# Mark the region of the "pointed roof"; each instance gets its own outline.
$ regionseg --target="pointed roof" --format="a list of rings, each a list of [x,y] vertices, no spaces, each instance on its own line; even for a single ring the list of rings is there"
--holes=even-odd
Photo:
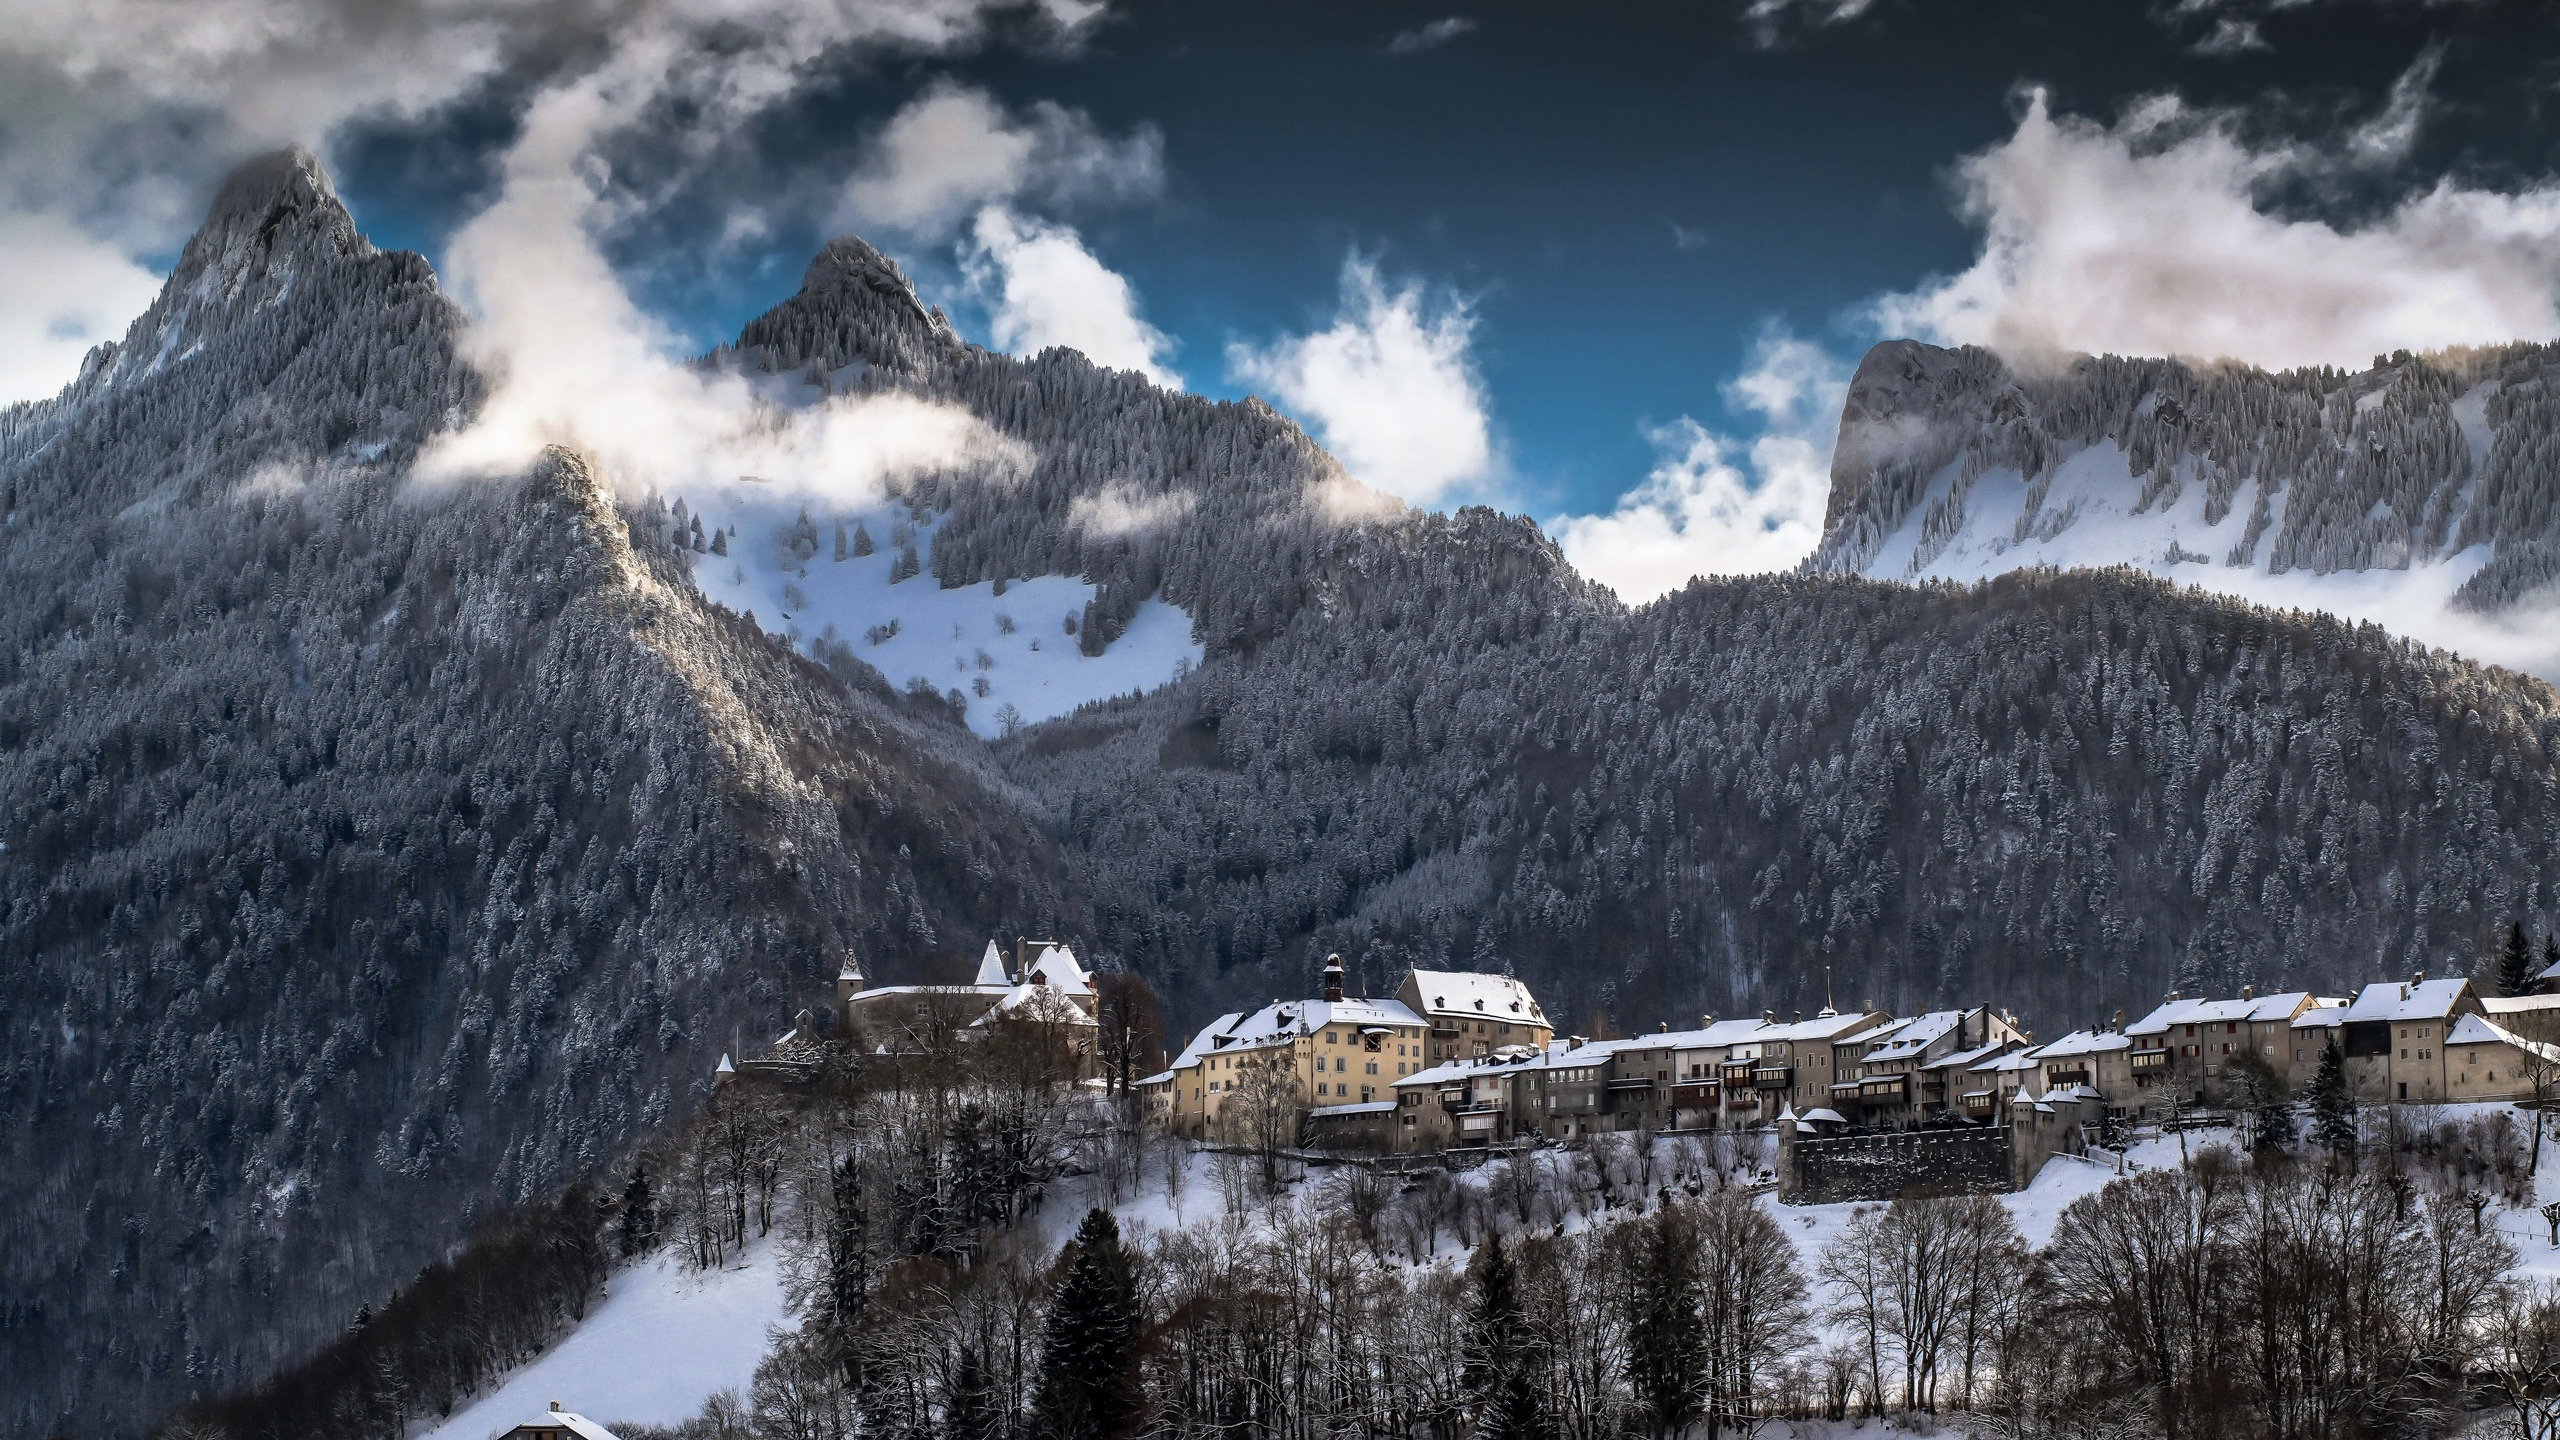
[[[1025,983],[1043,983],[1067,995],[1093,994],[1087,975],[1070,949],[1062,944],[1043,948],[1030,964],[1030,973],[1024,977]]]
[[[973,983],[977,985],[1009,988],[1013,982],[1005,968],[1002,955],[995,941],[990,939],[983,954],[980,965]]]

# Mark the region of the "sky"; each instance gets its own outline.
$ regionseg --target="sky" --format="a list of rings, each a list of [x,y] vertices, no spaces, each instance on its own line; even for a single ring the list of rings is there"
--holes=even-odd
[[[663,389],[670,360],[710,348],[788,292],[825,236],[855,231],[896,257],[971,340],[1027,354],[1056,343],[1209,396],[1261,395],[1303,423],[1360,478],[1422,506],[1484,503],[1537,517],[1586,570],[1640,600],[1692,574],[1784,568],[1817,536],[1840,390],[1867,345],[1892,335],[1993,344],[2017,358],[2090,349],[2361,366],[2382,350],[2560,335],[2560,7],[2484,0],[1634,0],[1606,5],[936,0],[376,0],[99,0],[79,8],[0,0],[0,401],[47,395],[144,306],[228,165],[278,143],[313,147],[375,242],[423,251],[480,322],[479,358],[530,378],[511,435],[575,433],[579,393]]]

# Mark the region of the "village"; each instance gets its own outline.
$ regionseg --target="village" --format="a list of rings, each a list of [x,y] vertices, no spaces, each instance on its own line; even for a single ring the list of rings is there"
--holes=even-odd
[[[2497,1101],[2540,1107],[2560,1079],[2560,964],[2493,995],[2468,976],[2372,982],[2343,997],[2296,991],[2221,997],[2169,994],[2151,1011],[2039,1042],[2008,1010],[1991,1003],[1898,1016],[1865,1004],[1783,1016],[1700,1017],[1694,1026],[1606,1039],[1561,1034],[1528,986],[1508,974],[1410,969],[1388,997],[1347,995],[1342,958],[1329,956],[1314,995],[1219,1016],[1132,1088],[1152,1126],[1181,1139],[1384,1156],[1468,1156],[1619,1135],[1741,1134],[1772,1144],[1771,1171],[1780,1200],[1888,1199],[1907,1189],[2023,1189],[2050,1156],[2118,1145],[2138,1127],[2290,1124],[2327,1084],[2347,1107],[2424,1107]],[[862,1051],[888,1058],[938,1032],[979,1035],[1006,1024],[1050,1026],[1090,1070],[1101,1008],[1095,983],[1066,945],[1019,946],[1013,966],[991,940],[970,984],[868,986],[852,963],[839,976],[832,1030]]]
[[[887,985],[840,959],[831,996],[764,1048],[719,1055],[707,1103],[631,1161],[617,1199],[574,1195],[471,1267],[518,1300],[487,1313],[553,1317],[397,1404],[439,1418],[425,1440],[849,1440],[862,1433],[1023,1435],[1094,1375],[1126,1410],[1112,1436],[1762,1434],[1834,1440],[1881,1420],[1919,1435],[2370,1435],[2416,1404],[2443,1435],[2485,1418],[2531,1440],[2560,1435],[2560,1174],[2538,1175],[2539,1118],[2560,1078],[2560,971],[2515,942],[2490,974],[2373,981],[2348,994],[2184,995],[2044,1042],[1997,1003],[1896,1015],[1868,1003],[1599,1037],[1559,1034],[1549,1004],[1512,974],[1408,968],[1385,995],[1355,993],[1361,965],[1326,956],[1305,996],[1220,1015],[1173,1048],[1138,977],[1088,967],[1067,942],[1016,937]],[[441,1334],[424,1301],[373,1318],[343,1344],[352,1373]],[[583,1257],[528,1282],[525,1256]]]

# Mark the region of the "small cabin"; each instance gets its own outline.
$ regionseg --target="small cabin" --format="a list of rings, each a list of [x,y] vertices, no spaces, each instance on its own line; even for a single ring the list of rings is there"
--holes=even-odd
[[[497,1440],[620,1440],[608,1428],[581,1415],[562,1410],[558,1402],[553,1400],[548,1411],[535,1419],[521,1423],[502,1433]]]

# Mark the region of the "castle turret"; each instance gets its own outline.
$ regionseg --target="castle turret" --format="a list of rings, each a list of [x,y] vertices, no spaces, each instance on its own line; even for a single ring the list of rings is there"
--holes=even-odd
[[[867,987],[855,953],[849,947],[844,955],[835,986],[837,1033],[841,1038],[853,1034],[853,997]]]
[[[1323,973],[1323,999],[1333,1004],[1344,1000],[1344,972],[1340,955],[1332,954],[1327,957]]]

